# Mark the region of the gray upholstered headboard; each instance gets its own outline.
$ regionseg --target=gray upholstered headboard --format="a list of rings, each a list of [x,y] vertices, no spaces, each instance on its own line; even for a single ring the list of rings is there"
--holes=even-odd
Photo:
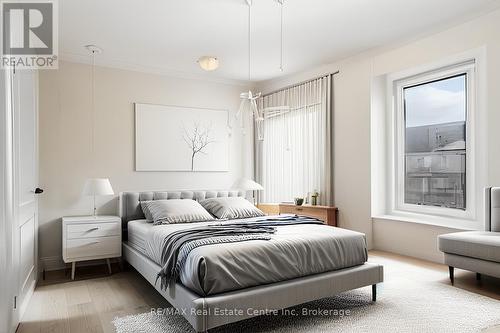
[[[500,187],[487,187],[485,190],[485,209],[486,229],[487,231],[500,232]]]
[[[156,191],[134,192],[121,192],[119,196],[119,215],[122,219],[123,227],[125,228],[128,221],[139,219],[143,219],[144,215],[140,205],[140,201],[153,200],[178,199],[191,199],[199,201],[210,198],[221,197],[245,197],[246,193],[244,191],[236,190],[175,190],[173,191]]]

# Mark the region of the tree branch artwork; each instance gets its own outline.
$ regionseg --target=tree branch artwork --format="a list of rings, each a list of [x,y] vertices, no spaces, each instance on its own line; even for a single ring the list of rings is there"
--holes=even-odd
[[[194,122],[193,127],[191,131],[188,131],[184,126],[183,141],[187,144],[191,151],[191,171],[194,171],[194,161],[197,154],[207,154],[206,149],[208,145],[215,142],[211,137],[210,133],[211,131],[211,125],[202,127],[198,122]]]

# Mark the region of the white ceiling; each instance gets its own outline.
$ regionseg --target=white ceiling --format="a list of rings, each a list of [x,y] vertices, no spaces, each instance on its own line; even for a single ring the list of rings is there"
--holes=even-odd
[[[95,44],[104,49],[104,53],[98,56],[96,64],[166,74],[237,80],[247,80],[247,8],[245,0],[60,0],[59,4],[60,10],[60,54],[63,59],[84,62],[90,59],[83,45]],[[252,11],[252,81],[259,81],[289,74],[323,64],[372,48],[407,39],[453,25],[500,7],[500,0],[285,0],[284,15],[285,45],[284,58],[284,73],[279,72],[279,4],[274,0],[254,0]],[[216,55],[220,61],[219,70],[205,74],[195,62],[201,55]]]

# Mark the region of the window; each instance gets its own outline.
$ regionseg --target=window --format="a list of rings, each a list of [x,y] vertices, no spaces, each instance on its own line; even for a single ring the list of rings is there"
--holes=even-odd
[[[468,62],[397,80],[393,83],[397,102],[395,111],[396,129],[395,139],[396,147],[394,159],[396,168],[394,175],[395,195],[395,206],[397,210],[438,215],[464,217],[471,207],[469,198],[475,194],[471,191],[475,175],[468,169],[472,162],[471,155],[472,128],[469,119],[473,106],[474,62]]]
[[[259,107],[263,112],[264,116],[263,127],[263,141],[256,141],[256,171],[257,181],[261,183],[264,189],[259,195],[260,202],[275,203],[292,201],[296,197],[309,198],[311,193],[315,192],[319,194],[318,203],[323,204],[332,204],[332,162],[330,92],[332,80],[329,75],[293,87],[284,89],[259,99]]]
[[[322,154],[322,146],[317,142],[320,138],[321,112],[321,107],[310,107],[280,114],[280,115],[267,118],[264,125],[264,139],[262,146],[264,167],[263,171],[262,184],[265,189],[262,194],[264,202],[283,202],[292,201],[296,197],[305,197],[307,193],[319,188],[321,184],[320,166]]]
[[[405,134],[405,156],[404,203],[412,204],[462,209],[466,209],[466,125],[467,103],[467,74],[463,73],[454,76],[410,86],[403,87]]]
[[[487,86],[486,48],[481,47],[402,71],[372,76],[370,117],[371,125],[371,216],[375,219],[443,226],[457,229],[480,230],[484,227],[484,187],[488,185],[488,157]]]

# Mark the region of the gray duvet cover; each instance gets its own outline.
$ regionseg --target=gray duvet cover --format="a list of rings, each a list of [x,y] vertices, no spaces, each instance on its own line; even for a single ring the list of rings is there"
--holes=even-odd
[[[364,234],[344,229],[323,225],[307,224],[305,225],[294,225],[278,226],[275,234],[271,234],[271,240],[253,240],[242,242],[206,245],[193,249],[188,256],[180,274],[180,280],[183,285],[202,296],[206,296],[239,289],[287,280],[308,275],[360,265],[367,261],[366,243]],[[193,223],[153,226],[146,236],[146,253],[155,263],[160,264],[162,251],[161,244],[166,235],[177,230],[194,227]],[[226,221],[228,223],[246,221],[250,222],[259,218]],[[196,223],[196,225],[210,224],[212,221]]]

